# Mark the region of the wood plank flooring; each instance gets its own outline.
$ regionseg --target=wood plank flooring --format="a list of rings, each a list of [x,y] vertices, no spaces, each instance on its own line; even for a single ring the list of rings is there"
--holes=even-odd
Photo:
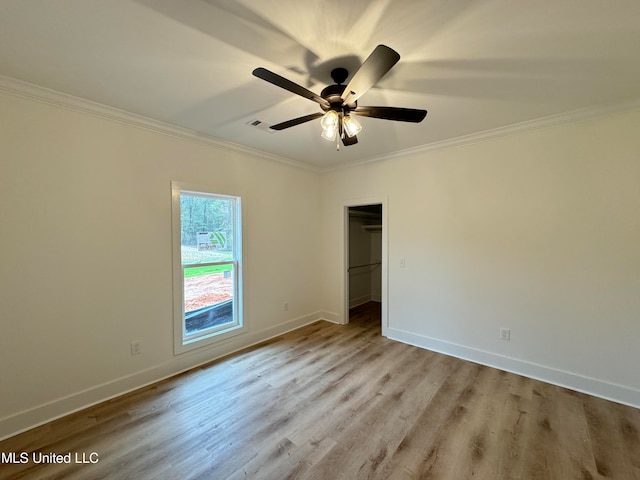
[[[488,479],[603,479],[640,480],[640,410],[381,338],[378,304],[372,303],[354,310],[350,324],[342,326],[324,322],[315,323],[214,363],[69,416],[0,443],[0,452],[33,452],[88,455],[96,451],[98,463],[34,464],[0,464],[0,479],[248,479]]]

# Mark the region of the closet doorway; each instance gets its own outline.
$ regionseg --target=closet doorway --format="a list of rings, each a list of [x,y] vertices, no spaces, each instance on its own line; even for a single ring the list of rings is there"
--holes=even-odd
[[[383,203],[365,203],[367,204],[350,205],[345,207],[345,262],[346,266],[345,289],[345,319],[347,323],[356,319],[360,321],[376,321],[380,323],[384,334],[386,319],[386,238]]]

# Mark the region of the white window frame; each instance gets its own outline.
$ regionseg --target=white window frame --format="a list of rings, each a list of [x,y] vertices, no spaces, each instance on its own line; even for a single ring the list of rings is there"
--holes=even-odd
[[[174,354],[176,355],[194,350],[194,349],[220,342],[245,332],[246,328],[243,321],[242,280],[242,233],[241,198],[237,196],[219,193],[204,186],[172,181],[172,243],[173,265],[173,306],[174,328]],[[233,299],[233,322],[190,334],[186,333],[184,302],[184,268],[182,264],[181,239],[181,212],[180,199],[182,193],[196,196],[227,200],[231,201],[233,205],[233,258],[229,261],[215,262],[196,264],[200,266],[223,264],[233,264],[233,271],[234,292]]]

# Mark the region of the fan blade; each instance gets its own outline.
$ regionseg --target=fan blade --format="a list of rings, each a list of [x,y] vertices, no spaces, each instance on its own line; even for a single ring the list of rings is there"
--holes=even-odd
[[[356,72],[347,86],[341,96],[344,105],[355,101],[379,81],[400,59],[400,55],[392,49],[384,45],[378,45],[370,55]]]
[[[389,120],[419,123],[426,117],[428,111],[416,109],[391,107],[369,106],[359,106],[351,112],[361,116],[371,117]]]
[[[326,100],[307,89],[287,79],[264,68],[260,67],[253,70],[253,75],[266,81],[298,95],[316,102],[325,107],[330,107],[330,103]]]
[[[358,143],[358,140],[356,135],[355,135],[351,137],[345,134],[342,138],[342,142],[345,147],[353,145]]]
[[[276,130],[282,130],[322,117],[325,114],[322,112],[319,112],[290,120],[274,125],[270,126],[271,129]]]

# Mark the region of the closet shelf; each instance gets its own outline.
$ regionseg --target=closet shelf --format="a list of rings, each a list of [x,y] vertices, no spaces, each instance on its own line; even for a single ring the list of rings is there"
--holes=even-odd
[[[382,225],[362,225],[362,230],[366,232],[381,232],[382,230]]]

